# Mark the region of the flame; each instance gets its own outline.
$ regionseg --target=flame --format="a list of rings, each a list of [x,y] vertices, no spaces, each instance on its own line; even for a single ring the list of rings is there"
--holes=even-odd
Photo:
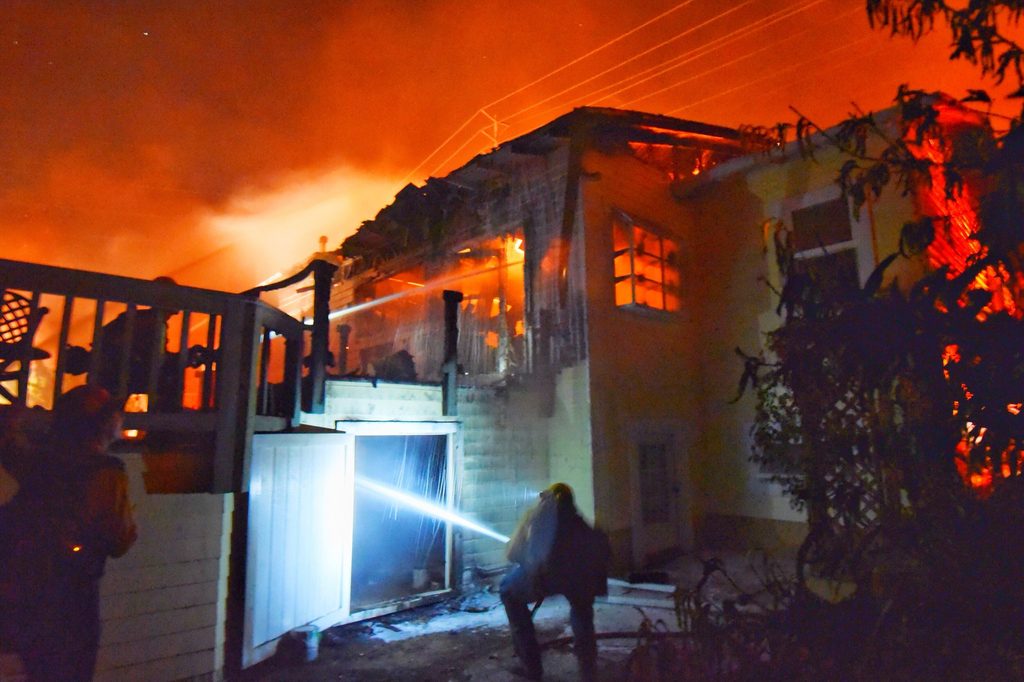
[[[939,230],[925,253],[932,268],[947,267],[950,280],[961,275],[975,258],[983,254],[981,243],[975,238],[980,226],[975,206],[974,184],[968,180],[947,195],[945,166],[952,154],[948,139],[932,136],[921,143],[908,145],[917,158],[931,161],[929,183],[922,183],[918,196],[920,213],[936,220],[944,229]],[[956,448],[956,464],[958,472],[966,484],[982,497],[992,493],[995,476],[1009,477],[1020,474],[1020,452],[1012,441],[1001,454],[993,453],[989,457],[990,446],[981,445],[988,430],[968,420]],[[991,293],[991,300],[977,313],[977,319],[982,321],[992,314],[1005,312],[1017,319],[1024,317],[1024,310],[1018,305],[1013,286],[1022,289],[1003,265],[982,270],[968,286],[968,290],[982,290]],[[979,122],[970,120],[971,116],[952,107],[942,107],[940,113],[950,130]],[[961,362],[960,348],[955,344],[948,344],[942,351],[943,376],[949,381],[951,365]],[[1010,403],[1005,407],[1010,414],[1019,415],[1024,403]],[[974,397],[967,384],[961,382],[959,386],[966,401],[971,401]],[[953,401],[953,417],[961,411],[960,401]],[[983,457],[971,457],[975,448],[982,448]],[[949,312],[945,305],[936,302],[936,308],[943,312]],[[969,302],[966,295],[957,304],[965,307]],[[908,137],[916,131],[910,130]]]
[[[969,480],[971,487],[976,488],[984,488],[991,485],[992,481],[991,468],[986,468],[982,472],[970,475]]]
[[[951,344],[946,346],[943,353],[942,363],[944,367],[950,362],[956,363],[960,361],[959,350],[957,344]]]
[[[982,246],[975,236],[980,226],[976,210],[977,200],[971,182],[966,181],[947,196],[945,166],[951,155],[950,143],[937,136],[932,136],[917,144],[907,144],[917,158],[930,161],[929,176],[930,184],[924,182],[918,196],[922,213],[945,227],[944,231],[938,232],[926,252],[930,267],[934,269],[944,266],[949,268],[948,278],[952,279],[964,272],[970,260],[982,253]],[[1009,284],[1012,279],[1007,269],[989,267],[977,275],[969,288],[975,290],[981,289],[992,293],[991,301],[976,315],[980,321],[992,314],[1003,311],[1018,319],[1024,318],[1024,310],[1017,303]],[[942,113],[952,126],[970,124],[969,115],[959,114],[952,107],[943,107]],[[961,306],[967,306],[966,296],[959,301]],[[940,304],[936,305],[943,312],[949,312]]]

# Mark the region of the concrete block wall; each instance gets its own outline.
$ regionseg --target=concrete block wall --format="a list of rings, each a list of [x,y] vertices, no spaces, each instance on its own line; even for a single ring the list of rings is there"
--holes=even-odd
[[[462,511],[505,535],[511,535],[519,518],[541,490],[549,485],[549,465],[547,428],[540,414],[540,402],[535,394],[525,388],[514,387],[506,389],[466,388],[460,390],[458,407],[463,435]],[[467,532],[463,536],[464,568],[495,568],[507,563],[504,544],[483,535]]]
[[[398,421],[428,421],[441,419],[441,387],[433,385],[405,384],[359,380],[329,380],[325,387],[325,411],[322,415],[303,414],[303,423],[333,429],[337,420]]]
[[[147,495],[142,480],[143,463],[140,454],[124,456],[139,534],[137,542],[123,558],[108,561],[101,587],[102,634],[95,681],[100,682],[169,682],[183,680],[218,680],[222,675],[226,592],[233,499],[231,495],[196,494],[182,495]]]

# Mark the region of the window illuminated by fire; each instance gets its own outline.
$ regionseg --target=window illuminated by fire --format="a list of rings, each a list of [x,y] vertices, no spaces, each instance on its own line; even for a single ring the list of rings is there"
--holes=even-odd
[[[635,306],[673,312],[680,310],[679,292],[680,282],[679,259],[679,244],[642,227],[623,215],[616,218],[613,228],[614,254],[615,297],[616,306]]]

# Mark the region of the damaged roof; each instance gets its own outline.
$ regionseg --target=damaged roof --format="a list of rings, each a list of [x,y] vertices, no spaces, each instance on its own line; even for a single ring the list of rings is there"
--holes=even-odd
[[[449,236],[471,232],[480,218],[475,199],[501,182],[503,175],[500,166],[512,155],[546,155],[564,146],[569,138],[602,152],[632,154],[646,163],[658,164],[658,154],[640,153],[638,149],[687,149],[701,155],[701,164],[707,163],[708,154],[715,156],[714,162],[745,154],[739,130],[644,112],[598,107],[580,107],[536,129],[477,156],[443,178],[429,177],[422,186],[410,184],[403,188],[391,203],[344,241],[339,251],[344,258],[362,258],[365,267],[375,267],[399,255],[437,247]]]

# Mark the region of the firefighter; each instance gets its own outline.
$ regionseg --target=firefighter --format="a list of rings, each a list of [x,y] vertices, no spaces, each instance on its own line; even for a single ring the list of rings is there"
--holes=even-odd
[[[515,651],[525,668],[524,676],[535,681],[542,677],[541,653],[534,628],[529,604],[555,594],[563,595],[570,603],[570,619],[574,636],[574,648],[583,682],[592,682],[596,677],[596,643],[593,606],[595,597],[607,593],[607,574],[611,548],[604,534],[592,528],[578,513],[571,488],[563,483],[557,483],[541,493],[537,502],[522,518],[507,547],[507,556],[515,565],[501,583],[501,599],[508,617]]]
[[[106,454],[109,445],[120,437],[122,421],[119,402],[106,390],[89,384],[74,388],[59,397],[55,403],[49,441],[39,452],[34,472],[26,476],[18,495],[3,509],[0,521],[0,630],[12,634],[7,645],[16,647],[32,682],[88,682],[93,676],[100,635],[99,584],[107,558],[125,554],[136,539],[136,528],[128,497],[128,481],[121,460]]]

